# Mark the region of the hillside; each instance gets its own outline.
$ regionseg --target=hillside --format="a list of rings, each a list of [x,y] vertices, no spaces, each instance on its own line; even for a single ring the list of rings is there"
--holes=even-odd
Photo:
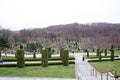
[[[87,24],[71,23],[73,24],[58,25],[50,26],[46,28],[41,29],[39,28],[31,29],[27,29],[21,30],[17,32],[13,32],[8,30],[5,30],[1,29],[0,32],[1,36],[3,34],[8,34],[9,32],[9,42],[13,44],[21,42],[19,43],[33,42],[38,41],[42,44],[46,46],[53,45],[53,43],[58,42],[64,44],[65,41],[78,41],[81,45],[81,46],[85,48],[98,47],[107,48],[111,46],[111,44],[115,45],[116,47],[120,46],[120,33],[119,35],[120,28],[120,24],[103,23],[97,23]],[[61,44],[54,44],[54,46],[59,45]]]

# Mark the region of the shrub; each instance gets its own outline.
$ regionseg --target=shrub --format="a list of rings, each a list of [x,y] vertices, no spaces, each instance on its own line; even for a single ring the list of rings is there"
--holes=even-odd
[[[36,58],[36,52],[34,50],[33,54],[33,58]]]
[[[87,49],[87,57],[89,57],[89,51]]]
[[[101,52],[100,50],[99,55],[99,62],[101,62],[102,61]]]
[[[47,48],[48,52],[48,58],[51,58],[51,54],[52,54],[51,48]]]
[[[105,51],[105,56],[107,56],[107,49],[105,49],[105,50],[104,53]]]
[[[64,50],[63,55],[64,60],[63,58],[63,64],[64,66],[68,66],[69,64],[69,55],[68,50]]]
[[[63,57],[63,52],[64,54],[63,50],[64,52],[64,48],[60,48],[60,57]]]
[[[17,49],[17,67],[20,68],[24,68],[25,66],[25,65],[24,52],[24,50],[23,49],[19,49],[18,51]]]
[[[42,67],[47,67],[48,65],[48,52],[45,48],[45,50],[42,50]]]
[[[0,59],[1,57],[1,49],[0,51]]]
[[[18,65],[16,64],[0,64],[0,67],[16,67]],[[43,64],[39,63],[26,63],[25,66],[41,66]],[[47,64],[51,65],[60,65],[64,63],[62,62],[51,62]],[[75,64],[75,62],[73,61],[69,61],[69,64]]]
[[[111,49],[111,61],[114,61],[114,48],[112,44]]]
[[[100,49],[97,49],[97,53],[96,51],[97,55],[95,56],[99,56],[99,53]]]

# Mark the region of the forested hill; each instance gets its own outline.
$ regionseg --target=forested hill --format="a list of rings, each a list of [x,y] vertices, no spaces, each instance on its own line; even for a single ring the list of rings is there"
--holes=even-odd
[[[59,25],[49,26],[49,27],[41,29],[40,28],[30,29],[24,29],[16,32],[8,31],[10,30],[5,30],[1,29],[0,32],[1,36],[3,33],[9,35],[9,39],[10,43],[14,43],[23,42],[21,43],[29,42],[33,42],[38,41],[42,43],[42,44],[49,45],[53,43],[55,42],[53,41],[78,41],[83,45],[81,46],[88,47],[95,46],[104,47],[108,47],[112,44],[116,45],[114,46],[119,46],[120,44],[120,24],[103,23],[97,23],[85,24],[71,23],[73,24]]]

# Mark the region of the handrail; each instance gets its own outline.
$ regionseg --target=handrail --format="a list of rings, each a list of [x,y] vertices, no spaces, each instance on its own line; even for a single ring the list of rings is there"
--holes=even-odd
[[[101,73],[105,73],[115,71],[113,68],[112,70],[109,70]]]
[[[97,77],[97,70],[93,68],[93,69],[90,70],[90,75],[93,76]]]
[[[103,73],[107,73],[107,75],[106,80],[110,80],[108,79],[108,75],[111,73],[109,72],[115,71],[115,75],[113,75],[111,76],[115,78],[115,80],[118,78],[115,76],[117,74],[117,70],[116,72],[113,68],[113,70],[106,71],[101,73],[101,80],[102,80],[102,75]]]

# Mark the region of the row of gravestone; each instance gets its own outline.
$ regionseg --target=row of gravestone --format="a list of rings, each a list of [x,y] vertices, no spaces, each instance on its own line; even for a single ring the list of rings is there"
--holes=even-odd
[[[42,57],[41,64],[42,62],[42,67],[47,67],[48,65],[48,58],[51,58],[52,51],[51,48],[45,48],[47,49],[43,49],[42,52]],[[24,68],[25,66],[24,52],[25,51],[21,48],[22,49],[17,50],[17,57],[16,55],[17,60],[17,64],[18,68]],[[65,66],[68,66],[69,64],[69,55],[68,50],[66,50],[63,48],[61,48],[60,51],[60,58],[63,62],[64,67]]]

